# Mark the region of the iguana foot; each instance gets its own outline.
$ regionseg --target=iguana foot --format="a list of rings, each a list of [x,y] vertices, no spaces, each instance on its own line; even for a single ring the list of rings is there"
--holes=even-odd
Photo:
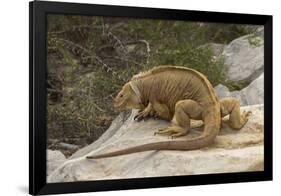
[[[240,119],[241,120],[234,120],[225,122],[232,128],[235,129],[241,129],[248,121],[248,117],[253,113],[250,111],[245,111],[241,114]]]
[[[243,111],[242,116],[243,119],[248,120],[248,117],[253,113],[250,111]]]
[[[144,120],[150,117],[154,116],[154,112],[153,111],[149,111],[143,110],[144,111],[140,111],[134,118],[134,120],[135,120],[139,121]]]
[[[179,126],[168,126],[170,127],[160,128],[158,131],[154,132],[154,135],[161,134],[169,135],[173,138],[174,138],[186,135],[188,132],[188,130],[183,128]]]
[[[251,111],[245,111],[241,113],[240,110],[240,101],[235,98],[228,97],[230,98],[225,98],[220,100],[221,108],[221,117],[223,117],[227,115],[229,115],[229,120],[225,122],[232,128],[235,129],[240,129],[246,124],[251,113]]]
[[[139,112],[134,118],[134,120],[141,121],[139,120],[143,120],[148,117],[154,116],[155,112],[152,107],[152,105],[150,102],[147,107],[141,111],[139,111]]]
[[[243,113],[241,115],[241,121],[244,127],[244,125],[248,122],[249,116],[253,113],[250,111],[243,111]]]

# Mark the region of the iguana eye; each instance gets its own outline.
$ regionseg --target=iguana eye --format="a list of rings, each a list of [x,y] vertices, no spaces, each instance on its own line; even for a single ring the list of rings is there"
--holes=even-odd
[[[120,97],[122,98],[123,96],[121,93]]]

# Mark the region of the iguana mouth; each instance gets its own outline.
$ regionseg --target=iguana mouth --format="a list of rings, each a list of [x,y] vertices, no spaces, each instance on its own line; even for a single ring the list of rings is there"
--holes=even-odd
[[[114,102],[113,104],[114,108],[120,111],[127,109],[124,107],[126,104],[126,100],[125,100],[120,103],[119,104]]]

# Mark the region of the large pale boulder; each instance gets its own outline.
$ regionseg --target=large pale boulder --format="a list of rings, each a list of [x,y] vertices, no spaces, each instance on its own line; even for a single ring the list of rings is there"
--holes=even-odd
[[[47,175],[49,175],[51,173],[58,167],[67,160],[66,159],[66,158],[60,151],[56,150],[49,150],[48,148],[47,153]]]
[[[136,114],[135,109],[128,118],[123,113],[115,119],[109,129],[101,136],[99,140],[75,153],[71,158],[58,168],[47,178],[47,182],[61,182],[93,180],[134,178],[147,177],[185,175],[232,172],[239,172],[263,170],[264,157],[263,142],[264,135],[263,124],[263,105],[254,105],[256,106],[244,107],[241,110],[251,110],[252,114],[247,124],[240,130],[233,130],[223,123],[221,132],[217,137],[213,145],[202,149],[189,151],[150,151],[114,157],[95,160],[88,160],[84,156],[104,153],[151,142],[162,141],[170,139],[166,136],[152,135],[158,128],[168,126],[168,122],[161,120],[150,119],[146,121],[137,122],[132,119]],[[201,129],[197,126],[203,123],[200,121],[192,121],[192,130],[187,136],[177,139],[184,140],[191,137],[195,137],[201,134]]]
[[[263,73],[249,85],[241,91],[241,94],[243,94],[246,100],[248,105],[259,104],[264,103],[264,75]]]
[[[214,88],[216,95],[220,98],[229,97],[231,96],[231,92],[229,91],[228,87],[225,86],[221,84],[218,85],[214,87]]]
[[[264,66],[264,42],[263,37],[251,34],[233,40],[230,44],[226,46],[222,54],[224,58],[225,63],[224,64],[225,70],[225,74],[228,81],[239,82],[250,82],[259,76],[263,72]]]
[[[214,88],[216,93],[219,98],[229,97],[233,97],[238,99],[239,100],[241,105],[249,105],[260,104],[264,103],[264,75],[263,73],[246,87],[243,89],[239,91],[234,91],[230,92],[228,88],[225,86],[221,84],[218,85]]]
[[[263,38],[264,38],[264,26],[260,26],[256,29],[255,34],[257,35]]]
[[[213,59],[215,60],[221,55],[224,50],[226,46],[225,44],[213,43],[209,43],[202,45],[197,48],[200,49],[207,49],[205,48],[211,49],[211,50],[213,53]]]

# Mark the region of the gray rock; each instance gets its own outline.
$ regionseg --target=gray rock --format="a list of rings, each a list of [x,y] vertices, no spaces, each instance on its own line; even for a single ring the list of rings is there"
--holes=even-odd
[[[128,119],[120,116],[114,121],[111,126],[100,139],[87,147],[78,151],[67,161],[53,172],[47,179],[48,182],[62,182],[113,179],[136,178],[165,176],[188,175],[214,173],[234,172],[255,171],[263,170],[264,157],[263,142],[264,133],[263,126],[263,105],[255,105],[257,106],[244,107],[240,110],[252,110],[252,115],[247,124],[239,131],[233,130],[223,123],[221,132],[217,137],[214,144],[209,147],[197,150],[187,151],[150,151],[96,160],[89,160],[85,158],[86,156],[108,152],[146,143],[169,140],[168,136],[152,135],[158,128],[167,126],[169,123],[162,120],[149,119],[146,121],[137,122],[132,119],[138,112],[134,110]],[[199,121],[192,121],[191,126],[193,127],[191,131],[188,135],[177,139],[184,140],[201,134],[199,126],[203,122]]]
[[[49,175],[58,167],[66,161],[66,158],[60,151],[56,150],[49,150],[48,148],[47,153],[47,175]]]
[[[212,43],[209,43],[202,45],[197,48],[210,48],[212,50],[213,54],[213,57],[215,61],[220,55],[221,55],[224,50],[224,48],[227,46],[224,44]]]
[[[225,73],[227,80],[236,82],[241,81],[250,82],[259,76],[263,72],[264,64],[264,39],[258,36],[251,34],[239,38],[232,41],[224,50],[222,54],[224,58],[225,62]]]
[[[255,34],[263,38],[264,38],[264,26],[261,26],[257,28],[255,32]]]
[[[226,97],[233,97],[239,99],[241,105],[249,105],[260,104],[264,103],[264,75],[263,73],[249,85],[245,88],[240,91],[234,91],[230,92],[228,88],[225,86],[221,84],[218,85],[214,88],[217,95],[220,99]]]
[[[246,99],[247,105],[259,104],[264,103],[264,75],[263,73],[249,85],[241,91],[241,95],[242,93]]]
[[[227,87],[221,84],[220,84],[215,87],[214,88],[216,94],[219,98],[230,97],[231,95],[231,93]]]
[[[73,144],[63,143],[65,142],[60,142],[59,144],[58,142],[58,147],[62,148],[60,149],[71,150],[78,150],[79,146]]]
[[[124,124],[131,115],[131,111],[129,112],[123,112],[118,115],[112,122],[111,125],[103,135],[96,141],[89,145],[84,147],[85,148],[80,149],[73,154],[72,155],[69,159],[74,159],[85,155],[92,151],[93,149],[97,149],[101,147],[106,141],[113,137],[117,130],[122,126],[124,126]]]

